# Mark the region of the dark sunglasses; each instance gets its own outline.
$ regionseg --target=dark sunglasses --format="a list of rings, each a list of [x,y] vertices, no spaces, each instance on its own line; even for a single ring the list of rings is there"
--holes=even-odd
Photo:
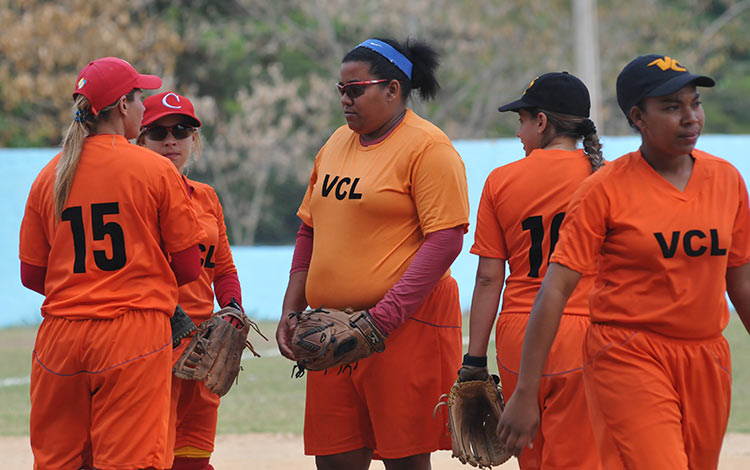
[[[170,127],[158,126],[148,127],[144,132],[145,136],[151,140],[156,141],[164,141],[169,133],[177,140],[182,140],[192,135],[195,129],[192,127],[181,124],[177,124]]]
[[[338,82],[336,85],[341,96],[345,94],[352,99],[354,99],[360,96],[365,93],[367,86],[382,83],[390,80],[388,79],[377,79],[375,80],[371,80],[354,82],[350,82],[345,84]]]

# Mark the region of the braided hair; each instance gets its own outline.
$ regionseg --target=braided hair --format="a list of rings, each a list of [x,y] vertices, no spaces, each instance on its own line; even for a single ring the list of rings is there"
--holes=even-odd
[[[585,117],[553,112],[542,109],[528,109],[533,116],[540,112],[545,114],[549,124],[542,139],[541,146],[542,148],[549,144],[555,136],[561,136],[572,137],[577,139],[582,138],[583,149],[589,160],[591,167],[593,173],[604,165],[604,161],[601,149],[601,145],[594,122],[590,119]]]

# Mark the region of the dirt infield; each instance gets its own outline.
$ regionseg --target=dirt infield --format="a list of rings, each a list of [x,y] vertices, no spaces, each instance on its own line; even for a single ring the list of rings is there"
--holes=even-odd
[[[302,440],[300,436],[276,434],[247,434],[243,435],[218,435],[215,454],[211,460],[216,470],[244,470],[250,468],[257,470],[315,469],[313,458],[302,455]],[[728,434],[725,439],[719,466],[719,470],[745,470],[750,468],[750,434]],[[3,457],[3,468],[9,470],[27,470],[32,468],[32,457],[29,445],[28,437],[0,437],[0,453]],[[468,469],[472,467],[462,465],[455,459],[451,459],[449,452],[444,451],[434,454],[432,461],[433,470]],[[511,459],[508,463],[498,468],[502,470],[514,470],[518,468],[515,459]],[[374,469],[383,469],[383,465],[377,461],[370,467]]]

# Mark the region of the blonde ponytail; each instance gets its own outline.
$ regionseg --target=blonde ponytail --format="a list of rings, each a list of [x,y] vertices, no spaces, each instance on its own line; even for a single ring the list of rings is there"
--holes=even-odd
[[[61,156],[56,168],[56,174],[54,188],[55,220],[59,220],[70,193],[82,151],[84,142],[87,137],[96,131],[96,123],[104,119],[108,119],[110,112],[116,107],[120,100],[100,110],[98,114],[92,113],[90,101],[84,96],[80,94],[76,96],[74,106],[75,116],[63,140]],[[127,101],[132,102],[135,98],[135,93],[137,89],[133,89],[125,96]]]
[[[91,110],[91,106],[87,98],[79,94],[76,99],[74,107],[76,114],[63,140],[61,157],[57,164],[54,188],[55,220],[59,220],[65,204],[70,193],[85,139],[94,129],[94,116]]]

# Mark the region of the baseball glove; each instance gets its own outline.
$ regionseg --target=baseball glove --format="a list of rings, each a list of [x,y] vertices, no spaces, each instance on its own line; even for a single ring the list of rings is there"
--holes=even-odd
[[[435,410],[442,405],[447,405],[449,417],[449,428],[452,444],[452,457],[458,458],[462,463],[481,468],[491,468],[496,465],[501,465],[513,455],[505,450],[498,437],[497,428],[504,406],[499,379],[495,374],[483,380],[456,381],[452,387],[450,393],[443,395]]]
[[[218,396],[222,396],[226,394],[237,377],[241,367],[240,362],[244,348],[248,347],[256,357],[260,357],[246,337],[251,326],[264,338],[257,325],[252,321],[239,309],[231,306],[227,306],[217,312],[209,319],[200,324],[197,331],[174,366],[173,371],[174,375],[182,379],[204,381],[207,388]]]
[[[289,317],[296,317],[297,321],[292,336],[291,347],[299,369],[298,377],[306,370],[318,371],[337,366],[345,366],[356,362],[369,356],[374,352],[384,352],[386,335],[378,327],[367,310],[355,312],[351,309],[342,310],[317,308],[319,309],[291,313]]]
[[[182,340],[187,337],[193,332],[197,330],[196,325],[183,309],[177,304],[174,314],[170,319],[170,324],[172,333],[173,349],[177,348]]]

